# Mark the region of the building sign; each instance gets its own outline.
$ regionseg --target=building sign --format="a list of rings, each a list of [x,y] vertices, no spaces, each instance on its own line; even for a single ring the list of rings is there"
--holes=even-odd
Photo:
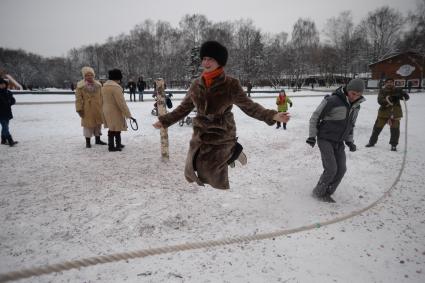
[[[397,71],[396,73],[404,77],[411,75],[415,69],[415,67],[407,64],[401,66],[400,67]]]

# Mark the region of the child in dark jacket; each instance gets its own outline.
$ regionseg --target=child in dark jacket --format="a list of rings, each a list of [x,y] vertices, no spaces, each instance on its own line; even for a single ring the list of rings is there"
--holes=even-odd
[[[13,117],[12,113],[11,106],[15,104],[16,101],[12,93],[7,88],[8,82],[2,78],[0,78],[0,123],[2,128],[1,135],[1,144],[12,146],[11,147],[18,143],[17,141],[14,141],[9,131],[9,122]]]

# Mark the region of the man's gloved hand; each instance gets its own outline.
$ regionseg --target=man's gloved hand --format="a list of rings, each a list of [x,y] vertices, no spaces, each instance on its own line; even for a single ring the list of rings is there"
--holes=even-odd
[[[289,102],[290,107],[292,107],[293,103],[292,105],[292,102]]]
[[[352,152],[355,152],[357,148],[355,144],[352,142],[346,142],[346,145],[350,148],[348,149]]]
[[[410,97],[407,93],[403,93],[403,99],[406,101],[410,99]]]
[[[314,137],[309,137],[306,141],[307,145],[308,144],[312,147],[314,147],[316,143],[316,138]]]
[[[137,122],[135,118],[131,117],[130,118],[133,122]]]
[[[398,95],[392,95],[394,96],[389,96],[389,100],[393,103],[394,103],[400,100],[401,97]]]
[[[79,110],[78,112],[77,110],[78,115],[82,118],[84,117],[84,111],[83,110]]]

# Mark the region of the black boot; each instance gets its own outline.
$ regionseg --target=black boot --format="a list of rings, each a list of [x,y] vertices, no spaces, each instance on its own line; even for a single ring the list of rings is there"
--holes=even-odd
[[[108,144],[106,143],[102,141],[101,142],[100,136],[95,136],[95,144],[104,145]]]
[[[121,151],[125,146],[121,143],[121,132],[119,132],[115,134],[115,136],[116,146],[117,150]]]
[[[2,135],[1,136],[1,144],[7,145],[7,140],[6,136]]]
[[[396,145],[392,145],[391,147],[391,151],[397,151]]]
[[[90,138],[86,138],[88,137],[84,138],[86,139],[86,148],[91,148]]]
[[[114,152],[118,150],[117,149],[114,145],[114,135],[112,133],[108,133],[108,149],[110,152]]]
[[[283,123],[283,130],[284,130],[288,129],[286,127],[286,123]]]
[[[17,145],[18,141],[14,141],[11,135],[10,134],[7,138],[7,141],[10,147],[13,147],[16,143]]]

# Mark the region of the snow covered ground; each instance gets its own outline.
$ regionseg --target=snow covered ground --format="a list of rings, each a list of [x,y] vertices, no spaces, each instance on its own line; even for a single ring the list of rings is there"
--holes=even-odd
[[[190,126],[172,126],[169,130],[171,160],[162,163],[160,156],[159,131],[150,126],[157,118],[150,115],[152,101],[128,102],[131,111],[139,123],[139,131],[123,132],[122,137],[126,148],[121,152],[108,152],[106,146],[95,146],[86,150],[79,119],[72,103],[53,104],[15,105],[13,109],[15,118],[10,123],[11,132],[19,144],[13,148],[0,146],[0,273],[82,258],[163,246],[257,234],[293,228],[324,221],[348,214],[370,204],[383,195],[393,183],[400,169],[403,156],[405,127],[403,119],[398,153],[389,151],[389,129],[385,127],[375,148],[365,148],[377,113],[376,95],[367,95],[360,112],[355,131],[356,153],[347,152],[347,173],[335,195],[336,204],[321,203],[312,198],[310,194],[322,171],[319,150],[306,145],[309,118],[324,93],[315,93],[321,97],[293,97],[292,118],[286,131],[272,127],[246,116],[238,108],[234,108],[239,138],[248,157],[248,165],[230,169],[231,190],[224,191],[188,184],[183,175],[185,159],[192,130]],[[383,202],[362,214],[336,224],[272,239],[168,254],[106,264],[26,279],[19,282],[425,282],[425,133],[423,125],[425,104],[425,93],[414,93],[408,103],[408,150],[406,167],[394,192]],[[73,95],[16,95],[18,103],[34,101],[73,101]],[[264,107],[275,108],[274,98],[256,98]],[[296,94],[312,94],[308,90]],[[181,102],[175,99],[174,106]]]

